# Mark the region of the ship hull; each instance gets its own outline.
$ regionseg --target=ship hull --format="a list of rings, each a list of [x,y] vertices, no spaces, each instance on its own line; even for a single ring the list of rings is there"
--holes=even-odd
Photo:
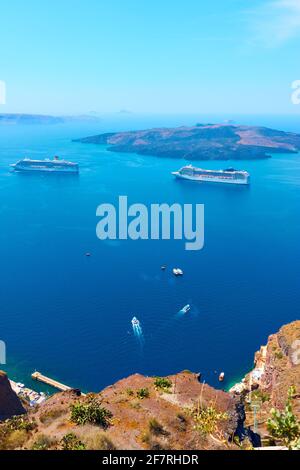
[[[23,166],[19,165],[15,165],[13,168],[15,172],[21,172],[26,173],[30,172],[57,173],[69,173],[76,174],[79,172],[78,167],[73,168],[63,167],[59,168],[51,167]]]
[[[224,184],[245,185],[249,185],[249,179],[244,179],[246,180],[240,179],[241,180],[235,179],[224,178],[212,177],[201,176],[195,177],[196,176],[183,175],[178,172],[174,172],[172,173],[177,179],[182,179],[199,182],[200,183],[219,183]]]

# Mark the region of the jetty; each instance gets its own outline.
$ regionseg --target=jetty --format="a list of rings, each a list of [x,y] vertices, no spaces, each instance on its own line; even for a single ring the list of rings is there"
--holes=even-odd
[[[66,391],[73,390],[75,389],[59,382],[44,375],[37,371],[31,375],[31,376],[33,380],[36,380],[44,383],[48,385],[61,391]]]

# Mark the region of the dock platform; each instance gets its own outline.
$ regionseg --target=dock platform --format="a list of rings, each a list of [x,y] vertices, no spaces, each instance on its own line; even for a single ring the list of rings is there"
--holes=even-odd
[[[66,391],[73,390],[73,388],[59,382],[44,375],[37,371],[31,375],[31,376],[33,380],[36,380],[44,383],[48,385],[61,391]]]

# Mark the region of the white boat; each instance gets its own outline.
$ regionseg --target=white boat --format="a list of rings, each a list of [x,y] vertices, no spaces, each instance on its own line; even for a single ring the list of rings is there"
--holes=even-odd
[[[140,325],[140,324],[139,320],[135,317],[133,317],[133,319],[131,321],[133,327],[139,327]]]
[[[22,383],[17,383],[16,385],[20,388],[24,388],[26,386]]]
[[[219,381],[222,382],[224,381],[225,377],[225,373],[223,372],[221,372],[219,376]]]
[[[181,276],[183,275],[183,271],[179,268],[174,268],[173,270],[173,274],[176,276]]]
[[[188,304],[182,308],[181,311],[181,312],[185,314],[189,312],[191,310],[191,306]]]

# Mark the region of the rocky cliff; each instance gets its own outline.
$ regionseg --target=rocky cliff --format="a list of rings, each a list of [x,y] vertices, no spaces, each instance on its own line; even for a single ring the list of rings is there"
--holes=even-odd
[[[300,321],[283,326],[276,335],[274,334],[269,337],[266,348],[262,348],[256,355],[255,360],[256,367],[262,366],[262,375],[257,381],[260,389],[264,392],[270,394],[270,401],[272,405],[279,408],[283,408],[287,395],[288,388],[293,384],[296,388],[296,392],[295,399],[298,405],[296,408],[300,411],[300,327]]]
[[[12,389],[9,381],[6,374],[0,370],[0,421],[2,421],[12,417],[13,416],[24,414],[25,410],[19,399],[15,393]]]
[[[289,387],[294,386],[293,406],[295,414],[300,418],[300,320],[280,328],[279,332],[270,336],[266,346],[262,346],[255,356],[255,368],[228,393],[201,383],[198,375],[188,371],[162,378],[148,377],[137,374],[124,379],[105,389],[100,393],[83,396],[77,391],[57,393],[36,408],[29,410],[26,416],[12,419],[0,424],[0,449],[65,449],[69,450],[90,449],[121,450],[140,449],[229,450],[236,450],[260,445],[259,433],[265,445],[275,445],[268,433],[266,424],[272,408],[283,409],[287,398]],[[6,374],[0,373],[0,414],[4,418],[23,413],[24,409],[11,389]],[[252,432],[258,430],[258,435]]]
[[[258,429],[259,433],[267,438],[268,434],[266,424],[272,408],[283,410],[288,396],[288,391],[291,386],[295,386],[295,392],[293,396],[293,411],[300,421],[300,320],[295,322],[285,325],[275,334],[273,334],[269,337],[266,345],[261,347],[259,351],[255,354],[254,368],[250,373],[246,375],[242,382],[231,389],[232,394],[241,395],[245,397],[246,408],[247,412],[247,425],[254,425],[254,409],[255,407]]]
[[[22,435],[17,434],[17,440],[14,448],[31,449],[60,449],[64,448],[111,449],[222,449],[237,448],[232,441],[240,419],[238,408],[239,400],[224,392],[200,383],[197,375],[190,372],[183,372],[178,374],[161,379],[136,375],[126,378],[107,388],[99,394],[80,396],[74,391],[55,394],[36,409],[28,413],[25,424],[21,423]],[[2,433],[2,448],[11,448],[18,425],[17,420],[12,427],[7,422],[0,427],[0,442]],[[92,406],[92,411],[86,421],[85,417],[87,412]],[[100,422],[92,422],[97,414]],[[71,413],[75,404],[76,414]]]

